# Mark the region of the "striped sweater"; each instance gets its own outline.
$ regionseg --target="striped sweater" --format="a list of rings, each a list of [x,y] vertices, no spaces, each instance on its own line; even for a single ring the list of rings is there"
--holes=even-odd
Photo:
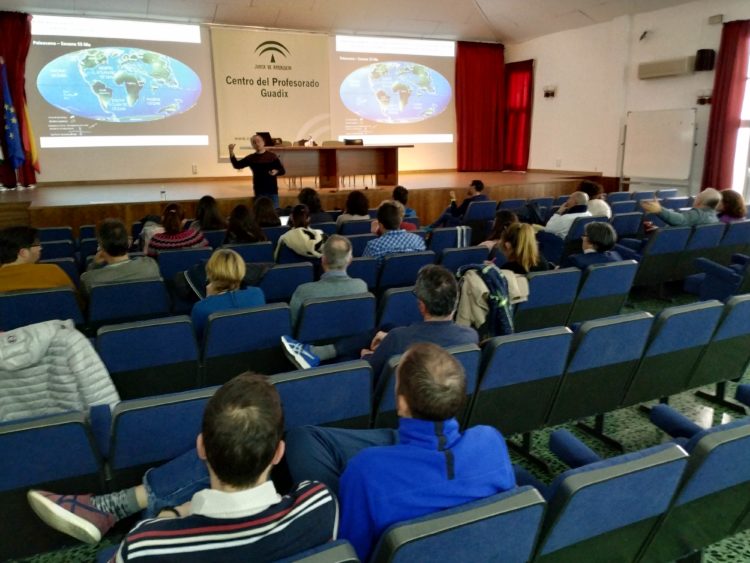
[[[335,498],[325,485],[315,482],[303,482],[291,493],[266,509],[247,516],[237,517],[213,517],[194,514],[179,518],[152,519],[141,522],[127,535],[113,561],[120,562],[128,561],[223,562],[273,561],[293,555],[335,539],[338,525],[338,507]]]
[[[157,255],[159,251],[191,248],[208,247],[209,243],[201,232],[190,229],[188,229],[175,234],[168,234],[165,232],[160,232],[153,234],[148,243],[147,254],[152,257]]]

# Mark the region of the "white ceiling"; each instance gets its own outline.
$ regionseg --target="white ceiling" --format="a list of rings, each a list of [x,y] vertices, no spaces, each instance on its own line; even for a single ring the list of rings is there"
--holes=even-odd
[[[12,10],[40,14],[106,16],[152,19],[185,22],[223,24],[317,31],[331,34],[340,33],[398,36],[480,41],[494,41],[511,44],[556,32],[608,21],[619,16],[656,10],[687,3],[693,0],[293,0],[0,0],[0,10]]]

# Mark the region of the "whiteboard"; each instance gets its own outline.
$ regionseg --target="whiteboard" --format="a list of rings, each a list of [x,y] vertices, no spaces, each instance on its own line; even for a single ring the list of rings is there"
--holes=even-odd
[[[689,180],[695,139],[696,109],[677,109],[670,110],[628,112],[625,135],[623,169],[623,176],[641,178],[676,180]]]

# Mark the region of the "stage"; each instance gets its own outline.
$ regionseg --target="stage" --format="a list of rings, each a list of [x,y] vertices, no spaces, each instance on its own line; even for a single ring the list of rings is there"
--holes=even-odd
[[[163,180],[127,183],[84,183],[77,185],[39,186],[33,189],[0,191],[0,227],[18,224],[29,224],[37,227],[71,225],[76,232],[79,225],[94,224],[106,217],[117,217],[128,223],[139,219],[147,214],[159,214],[165,202],[177,201],[183,204],[189,217],[194,213],[195,203],[202,195],[211,194],[218,200],[223,212],[228,213],[238,203],[248,203],[252,192],[250,175],[240,177],[194,180]],[[434,221],[449,202],[449,190],[455,190],[460,201],[472,179],[481,179],[486,185],[485,193],[492,199],[527,198],[561,195],[572,192],[580,179],[597,175],[583,173],[517,172],[472,172],[436,171],[432,172],[399,172],[399,183],[410,189],[409,206],[415,208],[423,222]],[[341,209],[350,190],[366,188],[371,207],[390,197],[393,186],[372,186],[373,178],[358,176],[347,180],[354,183],[343,188],[320,188],[319,192],[325,209]],[[299,186],[315,187],[314,178],[306,178],[295,187],[290,185],[292,180],[279,179],[281,207],[295,204]]]

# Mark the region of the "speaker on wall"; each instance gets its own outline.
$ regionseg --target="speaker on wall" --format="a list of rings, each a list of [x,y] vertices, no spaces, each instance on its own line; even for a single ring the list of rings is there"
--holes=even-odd
[[[695,63],[695,71],[710,71],[714,69],[716,53],[714,49],[700,49],[696,52]]]

